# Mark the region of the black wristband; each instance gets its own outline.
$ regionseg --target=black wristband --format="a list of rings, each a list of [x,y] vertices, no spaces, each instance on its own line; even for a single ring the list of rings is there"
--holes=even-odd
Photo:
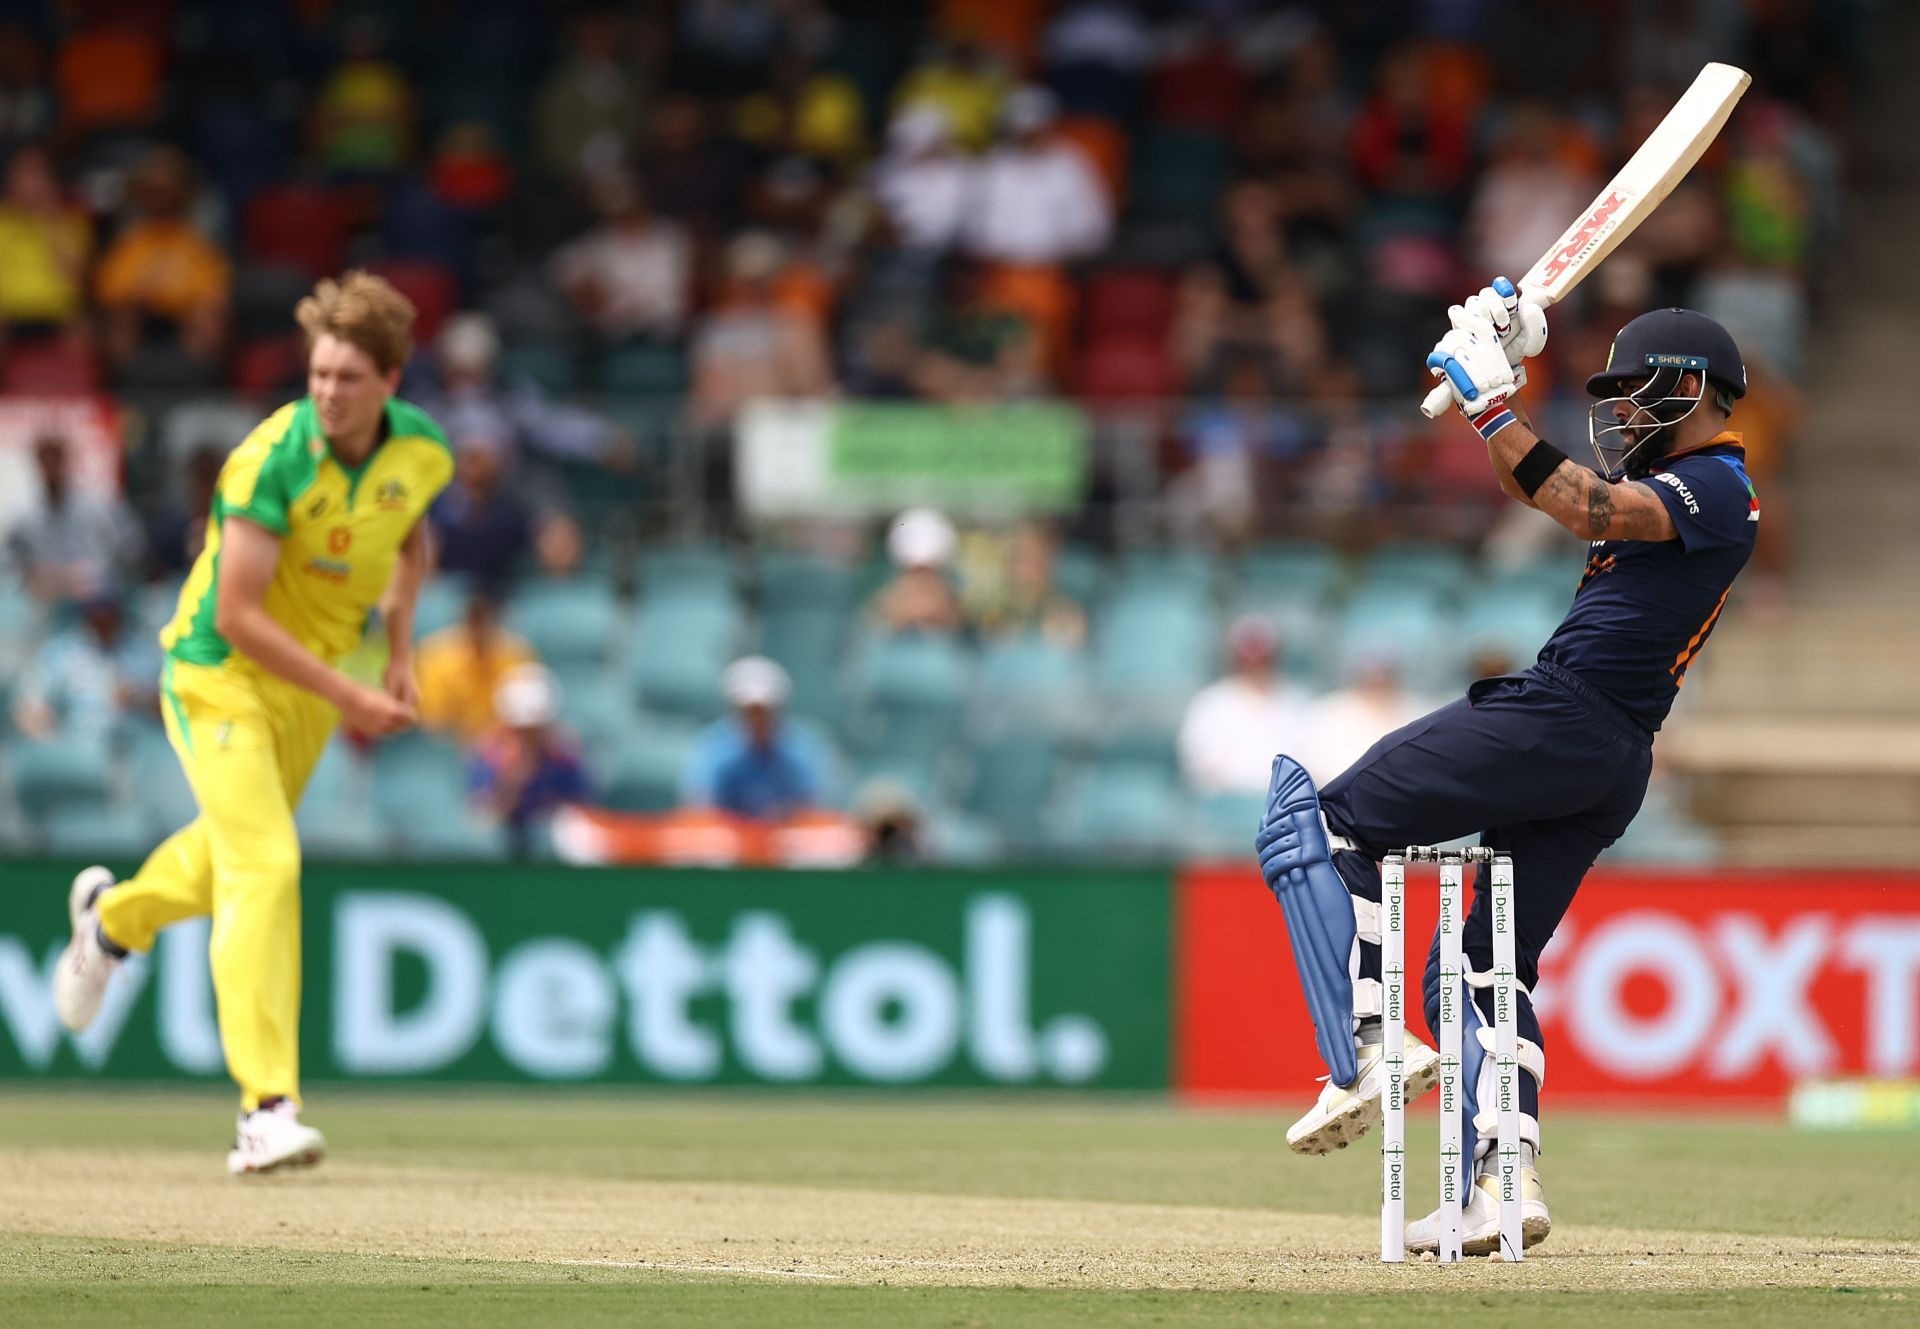
[[[1540,438],[1523,458],[1511,470],[1518,487],[1531,500],[1561,463],[1568,460],[1567,456],[1548,441]]]

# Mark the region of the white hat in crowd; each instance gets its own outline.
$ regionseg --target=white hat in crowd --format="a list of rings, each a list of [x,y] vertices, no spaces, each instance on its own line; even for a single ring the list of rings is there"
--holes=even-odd
[[[778,663],[765,657],[749,655],[731,663],[722,674],[722,692],[729,704],[735,707],[757,706],[778,707],[784,704],[790,694],[791,686],[788,674]]]
[[[952,523],[939,512],[928,508],[915,508],[901,514],[890,528],[887,545],[890,559],[901,568],[944,567],[952,558],[956,543],[956,534]]]
[[[538,728],[552,723],[558,718],[559,688],[550,671],[536,663],[519,666],[508,672],[496,689],[494,700],[496,716],[504,725],[514,728]]]

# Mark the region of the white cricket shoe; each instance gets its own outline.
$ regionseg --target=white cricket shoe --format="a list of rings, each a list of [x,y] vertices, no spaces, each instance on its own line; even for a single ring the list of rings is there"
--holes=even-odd
[[[1357,1049],[1358,1077],[1350,1089],[1326,1082],[1314,1106],[1287,1130],[1288,1148],[1300,1154],[1323,1155],[1349,1146],[1380,1121],[1385,1079],[1381,1044],[1363,1044]],[[1410,1105],[1437,1085],[1439,1054],[1409,1031],[1404,1037],[1404,1101]]]
[[[66,1029],[78,1034],[88,1028],[97,1015],[118,960],[103,949],[98,938],[97,898],[116,882],[111,872],[102,866],[90,866],[75,876],[69,890],[69,912],[72,932],[70,941],[61,957],[52,982],[57,1016]]]
[[[1490,1172],[1477,1176],[1462,1211],[1462,1251],[1464,1255],[1487,1256],[1499,1249],[1498,1177]],[[1521,1166],[1522,1250],[1530,1249],[1546,1239],[1552,1227],[1544,1190],[1536,1168]],[[1430,1214],[1406,1225],[1406,1249],[1413,1253],[1439,1252],[1439,1209]]]
[[[235,1143],[228,1157],[228,1170],[235,1176],[267,1173],[285,1168],[309,1167],[320,1162],[327,1146],[321,1132],[300,1122],[298,1108],[291,1100],[282,1099],[270,1106],[241,1114],[238,1120]]]

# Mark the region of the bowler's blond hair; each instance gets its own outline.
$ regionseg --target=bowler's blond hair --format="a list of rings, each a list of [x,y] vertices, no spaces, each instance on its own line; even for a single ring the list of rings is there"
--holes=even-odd
[[[331,335],[354,346],[368,355],[383,375],[403,367],[412,352],[411,330],[416,314],[415,306],[385,279],[363,270],[353,270],[337,281],[328,277],[319,281],[310,295],[302,299],[295,308],[295,319],[306,333],[309,349],[324,335]]]

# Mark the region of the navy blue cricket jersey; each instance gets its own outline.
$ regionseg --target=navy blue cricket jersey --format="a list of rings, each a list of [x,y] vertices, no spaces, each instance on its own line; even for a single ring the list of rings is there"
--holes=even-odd
[[[1660,542],[1620,540],[1594,542],[1584,575],[1568,613],[1540,653],[1540,659],[1569,670],[1655,732],[1666,717],[1686,673],[1716,624],[1733,582],[1754,549],[1760,505],[1745,468],[1741,434],[1726,431],[1711,442],[1669,461],[1643,481],[1661,498],[1673,520],[1678,539]]]

